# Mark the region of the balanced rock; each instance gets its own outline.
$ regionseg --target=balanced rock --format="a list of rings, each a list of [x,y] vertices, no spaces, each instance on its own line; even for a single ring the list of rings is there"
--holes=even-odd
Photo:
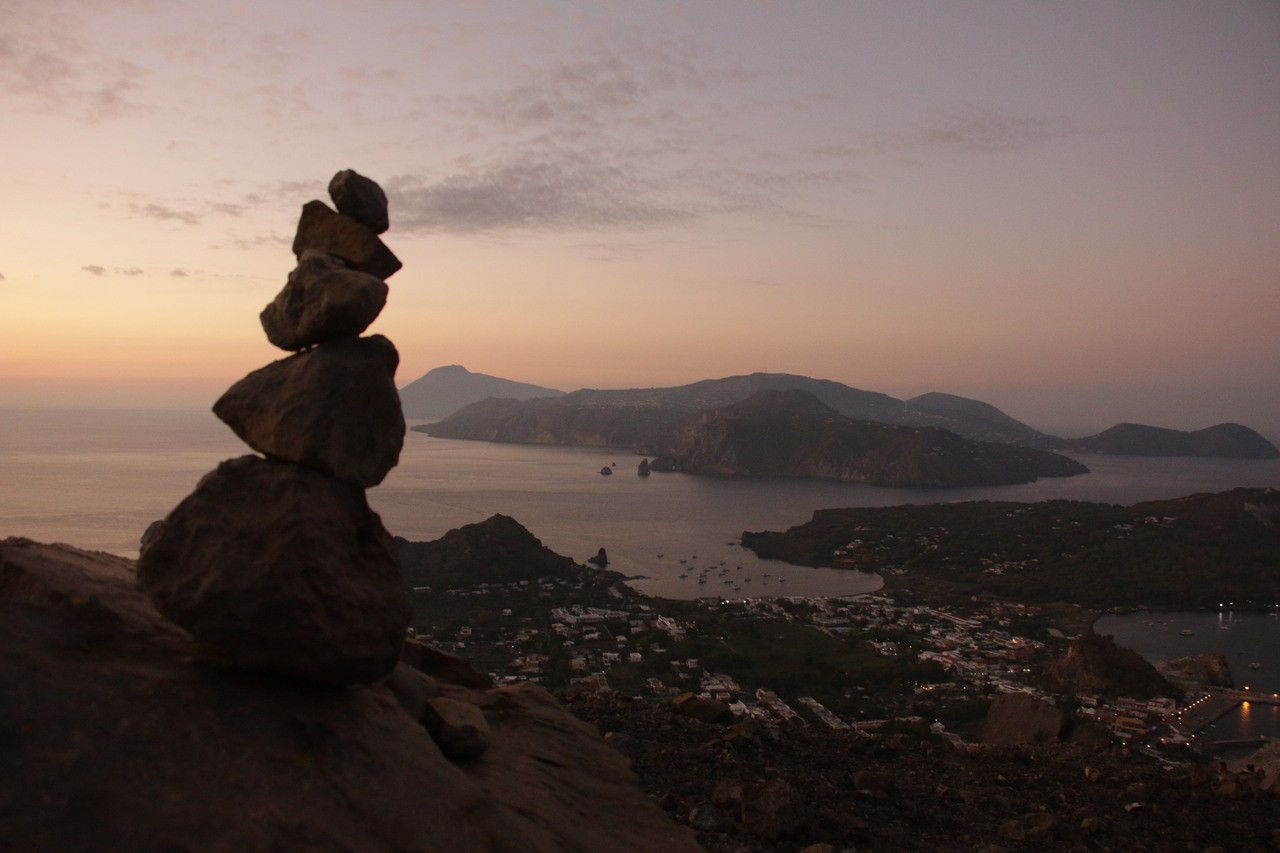
[[[281,349],[295,351],[336,338],[359,336],[384,308],[388,291],[387,284],[379,277],[348,268],[334,257],[312,250],[303,251],[299,264],[289,276],[285,287],[261,313],[260,319],[269,341]]]
[[[355,269],[385,279],[400,269],[402,264],[373,231],[353,219],[336,212],[321,201],[313,200],[303,206],[292,249],[299,259],[306,250],[313,249],[341,259]]]
[[[406,429],[393,379],[399,357],[392,342],[379,335],[326,342],[253,371],[226,391],[214,405],[213,412],[255,450],[272,457],[317,468],[336,477],[350,479],[366,487],[377,485],[398,462]]]
[[[329,184],[328,191],[339,213],[365,226],[375,234],[381,234],[388,230],[389,222],[387,198],[384,192],[376,182],[347,168],[336,173]]]
[[[326,476],[303,466],[246,456],[220,463],[145,541],[138,562],[137,583],[160,611],[194,636],[202,657],[218,664],[275,673],[326,684],[370,683],[390,673],[397,663],[411,613],[391,539],[356,484]]]

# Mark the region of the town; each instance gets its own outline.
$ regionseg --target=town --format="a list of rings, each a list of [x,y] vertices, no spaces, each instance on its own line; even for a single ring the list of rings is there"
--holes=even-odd
[[[704,598],[688,601],[648,598],[625,585],[617,574],[585,570],[579,573],[447,589],[415,588],[415,630],[425,640],[468,659],[497,685],[526,679],[558,691],[615,691],[636,697],[699,698],[721,702],[739,716],[781,725],[815,726],[873,736],[907,731],[960,743],[977,738],[990,700],[1002,694],[1023,693],[1052,705],[1064,700],[1030,683],[1035,667],[1063,654],[1070,639],[1048,625],[1039,607],[984,599],[946,607],[898,600],[885,593],[833,598]],[[1187,748],[1207,720],[1190,716],[1183,724],[1176,701],[1087,695],[1070,697],[1075,718],[1095,721],[1120,740],[1149,751]]]

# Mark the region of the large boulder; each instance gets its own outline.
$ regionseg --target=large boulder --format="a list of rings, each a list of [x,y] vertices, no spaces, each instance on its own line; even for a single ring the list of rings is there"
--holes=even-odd
[[[1161,675],[1177,688],[1188,691],[1202,690],[1208,687],[1222,687],[1231,688],[1235,686],[1233,675],[1226,657],[1220,654],[1203,654],[1164,661],[1158,661],[1153,665]]]
[[[405,425],[393,379],[399,356],[390,341],[379,335],[328,342],[255,370],[227,390],[212,409],[248,445],[263,454],[316,468],[337,477],[350,479],[366,487],[376,486],[397,463],[404,439]]]
[[[981,740],[985,744],[1011,746],[1044,743],[1059,740],[1065,732],[1067,719],[1064,710],[1026,693],[1012,693],[998,695],[991,704],[983,725]]]
[[[316,250],[342,259],[354,269],[385,279],[400,269],[402,264],[372,230],[356,221],[335,211],[319,200],[312,200],[303,207],[292,248],[295,255],[300,258],[307,249]]]
[[[389,229],[388,205],[385,193],[377,183],[353,170],[348,169],[337,172],[331,180],[328,189],[331,198],[340,213],[363,225],[375,234],[381,234]]]
[[[335,258],[313,250],[304,252],[297,267],[291,272],[283,289],[260,314],[261,323],[269,341],[281,349],[295,351],[336,338],[359,336],[376,318],[386,303],[388,287],[381,278],[348,268]]]
[[[238,850],[322,853],[555,853],[585,851],[698,853],[692,832],[678,827],[641,790],[625,759],[542,690],[530,684],[488,691],[453,691],[453,699],[474,703],[490,726],[490,745],[482,760],[464,765],[449,762],[421,724],[380,684],[339,689],[268,676],[250,676],[192,664],[192,638],[158,614],[135,585],[132,560],[11,538],[0,543],[0,797],[0,849],[38,853],[117,850],[204,853]]]
[[[396,666],[411,613],[391,539],[358,486],[302,466],[247,456],[221,463],[145,540],[138,563],[138,583],[160,611],[195,636],[202,657],[218,664],[271,672],[327,684],[369,683],[388,674]]]

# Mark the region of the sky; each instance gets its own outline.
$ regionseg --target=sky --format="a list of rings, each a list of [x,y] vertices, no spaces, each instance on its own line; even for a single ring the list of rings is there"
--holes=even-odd
[[[346,167],[379,181],[390,198],[391,230],[382,237],[406,266],[391,278],[388,306],[369,331],[391,337],[401,353],[400,386],[441,364],[562,389],[665,386],[758,371],[799,373],[905,398],[934,390],[981,399],[1038,428],[1100,429],[1125,420],[1191,430],[1231,420],[1280,436],[1280,4],[1272,0],[1018,0],[581,0],[0,0],[0,194],[0,405],[205,406],[247,372],[285,355],[267,344],[257,318],[296,264],[290,246],[299,210]]]

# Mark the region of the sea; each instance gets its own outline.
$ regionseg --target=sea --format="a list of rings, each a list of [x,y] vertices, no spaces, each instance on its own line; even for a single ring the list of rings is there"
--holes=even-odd
[[[368,497],[390,533],[415,541],[433,541],[451,529],[501,513],[515,518],[552,550],[583,562],[604,547],[611,566],[645,594],[670,598],[781,596],[831,597],[872,592],[882,585],[875,574],[794,566],[758,558],[738,544],[743,531],[782,530],[808,521],[816,509],[982,500],[1038,501],[1058,498],[1123,504],[1245,487],[1280,487],[1280,460],[1245,460],[1079,456],[1092,473],[1020,485],[947,489],[900,489],[796,479],[749,479],[668,473],[637,476],[639,457],[626,450],[529,446],[440,439],[409,431],[398,465]],[[136,558],[142,533],[150,523],[165,516],[220,461],[252,452],[208,410],[0,409],[0,537],[19,536]],[[1266,689],[1280,691],[1280,619],[1234,613],[1227,629],[1217,628],[1216,613],[1108,616],[1097,628],[1152,659],[1216,650],[1228,655],[1239,685],[1246,674]]]

